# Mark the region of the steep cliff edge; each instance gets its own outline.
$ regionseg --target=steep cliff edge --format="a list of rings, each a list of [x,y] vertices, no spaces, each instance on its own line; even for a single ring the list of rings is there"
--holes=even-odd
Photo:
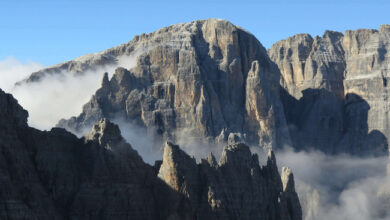
[[[270,61],[264,48],[254,36],[242,29],[224,20],[211,19],[170,26],[152,33],[139,36],[129,43],[133,47],[141,47],[146,48],[138,56],[136,66],[130,69],[117,68],[111,80],[105,75],[101,87],[83,108],[83,112],[78,116],[70,119],[60,121],[58,125],[76,132],[90,126],[102,117],[114,118],[121,117],[156,131],[166,139],[175,141],[177,136],[184,135],[194,138],[227,141],[230,134],[238,134],[248,142],[271,147],[289,143],[289,138],[283,112],[283,108],[279,98],[279,73],[275,64]]]
[[[322,37],[313,38],[307,34],[299,34],[276,43],[268,51],[269,56],[279,67],[281,74],[281,86],[286,92],[281,91],[286,116],[295,148],[307,148],[314,147],[329,153],[345,152],[360,155],[380,155],[387,154],[388,148],[387,140],[390,136],[389,118],[388,89],[387,80],[389,76],[390,59],[387,52],[390,48],[390,36],[389,25],[382,25],[379,30],[358,29],[354,31],[346,31],[344,35],[338,32],[326,31]]]
[[[195,140],[225,143],[241,141],[251,144],[269,148],[291,145],[296,149],[318,149],[329,154],[346,153],[363,156],[388,154],[388,139],[390,135],[387,94],[389,31],[389,25],[382,25],[379,30],[366,30],[346,31],[344,35],[338,32],[326,31],[322,37],[300,34],[274,44],[267,52],[255,37],[241,28],[223,20],[209,19],[169,26],[152,33],[137,36],[130,42],[97,54],[84,56],[68,63],[66,68],[57,66],[34,73],[30,78],[41,77],[67,69],[73,74],[81,74],[88,69],[97,69],[101,65],[110,65],[114,73],[110,79],[109,73],[104,75],[101,87],[84,106],[81,115],[59,121],[58,126],[74,132],[81,133],[103,118],[118,119],[147,128],[149,132],[156,133],[164,139],[175,142],[183,136]],[[30,83],[35,80],[27,79]]]
[[[86,136],[79,138],[61,128],[54,128],[50,131],[41,131],[28,127],[27,122],[28,113],[17,102],[12,96],[0,90],[0,219],[184,219],[273,219],[277,220],[288,219],[301,219],[301,211],[299,201],[295,200],[296,194],[291,183],[292,175],[285,176],[283,171],[283,182],[278,172],[274,156],[270,157],[267,166],[260,168],[257,157],[252,155],[246,145],[233,145],[226,148],[219,164],[211,157],[205,162],[198,164],[175,145],[167,144],[161,166],[156,163],[155,167],[146,164],[138,154],[122,137],[118,126],[105,119],[100,120]],[[287,181],[288,187],[282,186]]]

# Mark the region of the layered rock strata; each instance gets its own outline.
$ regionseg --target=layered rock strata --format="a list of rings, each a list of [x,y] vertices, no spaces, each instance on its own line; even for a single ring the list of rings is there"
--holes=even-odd
[[[275,43],[268,52],[269,56],[279,67],[281,74],[281,85],[286,92],[282,92],[284,108],[290,129],[291,137],[298,137],[293,140],[295,147],[301,146],[321,149],[326,152],[344,152],[362,155],[371,154],[382,155],[387,153],[387,140],[390,135],[389,119],[388,90],[387,80],[389,76],[390,63],[388,52],[390,48],[390,29],[388,25],[382,25],[379,30],[360,29],[353,31],[346,31],[344,35],[338,32],[328,31],[321,37],[317,36],[313,38],[307,34],[300,34]],[[285,99],[286,95],[292,97]]]
[[[238,134],[248,142],[271,147],[289,143],[289,137],[283,114],[283,107],[279,99],[279,75],[276,65],[271,62],[266,51],[260,43],[254,36],[242,29],[226,21],[215,19],[206,20],[174,25],[149,34],[138,36],[132,41],[128,43],[128,47],[143,47],[148,49],[138,55],[136,66],[130,69],[117,68],[112,78],[105,75],[101,87],[83,108],[83,112],[79,116],[60,121],[58,126],[78,132],[94,123],[102,117],[114,118],[121,117],[128,121],[144,126],[162,135],[165,139],[175,141],[177,137],[184,135],[196,139],[209,139],[227,143],[229,135]]]

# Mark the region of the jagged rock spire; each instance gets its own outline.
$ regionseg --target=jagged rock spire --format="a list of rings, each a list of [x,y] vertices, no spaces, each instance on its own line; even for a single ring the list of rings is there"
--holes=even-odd
[[[101,87],[105,88],[109,86],[109,79],[108,74],[106,71],[103,76],[102,83],[101,82]]]
[[[27,124],[28,112],[21,107],[16,99],[14,99],[12,95],[6,93],[0,89],[0,126],[12,126],[23,127],[27,127]]]
[[[282,172],[281,176],[283,187],[283,191],[286,192],[290,192],[295,191],[295,186],[293,174],[290,168],[288,167],[282,167]]]
[[[257,155],[252,155],[247,145],[243,144],[235,144],[227,146],[223,149],[222,155],[218,165],[212,153],[206,159],[202,159],[199,165],[188,155],[177,146],[168,142],[165,144],[163,160],[158,176],[172,188],[176,190],[190,200],[194,214],[200,219],[249,219],[300,220],[299,216],[300,210],[295,210],[296,208],[300,209],[299,200],[293,200],[299,205],[291,204],[291,199],[298,199],[297,197],[293,197],[295,192],[293,188],[285,192],[283,189],[280,176],[277,170],[275,156],[272,151],[269,152],[268,165],[262,168],[259,165]],[[287,178],[292,178],[291,172],[285,174]]]
[[[86,135],[86,139],[89,140],[97,141],[100,145],[104,146],[109,149],[116,145],[120,142],[124,141],[119,128],[117,125],[111,122],[108,119],[104,118],[94,125],[92,130],[91,133]]]

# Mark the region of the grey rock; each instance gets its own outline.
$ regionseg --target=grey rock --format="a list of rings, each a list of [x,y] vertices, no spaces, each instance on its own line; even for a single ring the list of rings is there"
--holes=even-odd
[[[387,79],[389,71],[389,64],[387,52],[389,48],[390,37],[387,25],[382,25],[379,31],[363,29],[352,31],[346,31],[344,35],[338,32],[326,31],[322,38],[317,36],[313,39],[310,35],[304,34],[297,35],[275,43],[268,52],[271,58],[278,66],[282,76],[281,85],[282,89],[281,93],[286,117],[294,147],[298,149],[316,148],[328,153],[349,153],[361,156],[374,155],[378,156],[388,154],[388,140],[390,133],[388,125]]]
[[[117,126],[104,119],[94,126],[93,131],[85,137],[79,138],[61,128],[54,128],[50,131],[40,131],[27,126],[27,113],[12,96],[0,91],[1,112],[0,117],[1,124],[0,129],[0,185],[0,219],[7,219],[151,219],[166,219],[173,214],[185,218],[188,214],[185,204],[185,200],[179,200],[182,196],[168,187],[165,183],[158,179],[152,167],[145,163],[135,150],[124,141]]]
[[[79,116],[61,120],[57,125],[77,133],[82,133],[102,118],[114,119],[118,117],[147,128],[150,133],[156,133],[166,140],[176,141],[180,136],[222,143],[244,142],[269,148],[291,145],[297,149],[315,148],[328,153],[350,153],[358,155],[382,155],[387,153],[390,130],[388,125],[387,78],[389,67],[388,57],[389,43],[389,25],[383,25],[377,30],[363,29],[341,33],[327,30],[322,37],[299,34],[276,43],[267,51],[269,55],[255,37],[241,28],[222,20],[211,19],[174,25],[159,30],[155,32],[134,37],[132,41],[114,48],[92,55],[87,55],[66,63],[40,71],[32,75],[27,81],[31,82],[48,74],[60,72],[65,69],[75,74],[81,74],[89,69],[96,69],[103,65],[118,67],[111,80],[106,73],[102,81],[102,86],[85,106]],[[126,69],[118,66],[132,66],[120,61],[123,56],[137,58],[137,62],[130,68]]]
[[[294,182],[292,174],[290,169],[283,177],[286,182],[287,186],[283,187],[281,178],[278,172],[274,155],[271,150],[266,167],[260,167],[257,155],[252,155],[248,146],[241,144],[230,145],[224,148],[221,158],[218,164],[212,154],[206,159],[202,159],[200,164],[196,164],[195,160],[187,155],[177,146],[167,142],[164,151],[164,158],[158,176],[172,188],[186,196],[193,203],[194,212],[198,219],[302,219],[301,209],[297,195],[294,189]]]
[[[79,116],[59,121],[58,126],[73,131],[79,132],[90,126],[103,117],[111,118],[120,117],[145,127],[159,134],[166,140],[176,141],[178,136],[187,136],[197,139],[221,140],[227,142],[230,133],[235,133],[245,137],[248,142],[272,147],[289,141],[288,131],[283,114],[283,107],[279,99],[279,73],[275,64],[270,61],[264,48],[254,36],[242,29],[224,20],[211,19],[170,26],[149,34],[139,36],[129,43],[133,47],[142,47],[149,48],[139,55],[136,66],[130,69],[117,68],[113,77],[109,80],[105,74],[101,87],[87,104],[83,106],[83,111]]]
[[[283,198],[282,185],[275,161],[271,167],[259,168],[257,156],[252,156],[247,145],[236,145],[227,147],[218,165],[212,154],[200,165],[175,145],[168,142],[165,148],[163,161],[157,161],[153,167],[145,163],[134,149],[122,138],[119,127],[104,118],[94,125],[92,131],[81,139],[61,128],[54,128],[50,131],[40,131],[27,126],[27,113],[12,96],[0,90],[0,185],[0,219],[169,219],[284,219],[280,216],[292,217],[291,213],[296,213],[289,211],[289,201],[281,203],[278,198]],[[295,193],[294,189],[290,188],[289,193]],[[272,185],[276,179],[279,185]]]
[[[293,174],[290,168],[286,167],[282,167],[282,173],[281,178],[283,186],[283,191],[281,201],[281,203],[285,203],[283,207],[287,207],[286,211],[281,214],[285,216],[283,216],[282,219],[301,219],[302,217],[302,211],[297,193],[295,191],[295,186]]]
[[[269,56],[278,66],[282,75],[281,80],[281,85],[294,97],[298,99],[302,96],[302,91],[309,88],[321,89],[325,89],[334,93],[339,97],[344,96],[343,83],[343,75],[345,68],[344,50],[342,44],[343,36],[340,32],[326,31],[322,37],[317,36],[314,38],[307,34],[299,34],[284,40],[275,43],[268,52]]]

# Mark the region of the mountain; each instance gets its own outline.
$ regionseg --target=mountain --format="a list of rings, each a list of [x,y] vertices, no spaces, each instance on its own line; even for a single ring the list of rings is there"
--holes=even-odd
[[[294,180],[290,169],[284,167],[281,177],[278,172],[275,157],[270,150],[266,166],[260,167],[257,155],[252,155],[248,146],[241,144],[226,146],[218,163],[212,155],[198,164],[175,144],[166,143],[163,160],[152,166],[145,163],[135,150],[122,138],[119,127],[104,118],[94,125],[91,132],[83,137],[79,138],[63,129],[55,128],[49,131],[41,131],[27,126],[28,112],[24,110],[12,96],[0,90],[0,185],[0,219],[7,219],[276,219],[302,219],[300,204],[294,188]]]
[[[79,116],[60,121],[58,126],[77,132],[89,127],[103,117],[114,118],[118,117],[152,130],[163,136],[167,140],[176,141],[178,136],[184,136],[194,139],[208,139],[214,141],[227,142],[229,137],[237,137],[248,142],[272,147],[289,143],[289,137],[281,103],[279,97],[279,80],[280,76],[276,66],[269,58],[266,51],[257,39],[251,34],[227,21],[215,19],[209,19],[170,26],[149,34],[144,34],[135,38],[127,44],[127,48],[145,48],[137,54],[137,61],[135,66],[130,69],[120,67],[116,69],[113,76],[110,80],[106,74],[103,79],[101,87],[83,108],[83,112]]]
[[[390,25],[383,25],[377,30],[360,29],[353,31],[346,31],[344,35],[338,32],[326,31],[322,37],[317,36],[313,38],[307,34],[299,34],[276,43],[268,51],[270,58],[278,65],[281,75],[280,83],[285,91],[282,96],[287,121],[294,144],[298,148],[305,148],[316,147],[326,152],[348,152],[366,155],[370,152],[376,155],[386,154],[388,147],[387,140],[390,136],[388,110],[388,90],[387,80],[390,76],[390,58],[387,52],[390,48]],[[361,154],[356,151],[363,151]]]
[[[166,140],[176,141],[182,137],[213,142],[225,143],[231,140],[269,148],[280,148],[286,145],[299,149],[318,149],[328,154],[347,153],[360,156],[379,156],[388,154],[387,84],[388,60],[386,53],[389,43],[389,26],[383,24],[379,31],[373,30],[348,31],[344,34],[327,30],[322,37],[314,38],[307,34],[299,34],[276,43],[267,52],[255,37],[241,28],[223,20],[209,19],[170,26],[149,34],[138,36],[127,44],[135,48],[148,48],[130,56],[137,57],[137,63],[131,68],[118,67],[110,80],[107,73],[103,78],[101,87],[85,105],[80,115],[59,122],[58,126],[79,133],[104,117],[122,120],[145,127],[152,133],[157,133]]]

